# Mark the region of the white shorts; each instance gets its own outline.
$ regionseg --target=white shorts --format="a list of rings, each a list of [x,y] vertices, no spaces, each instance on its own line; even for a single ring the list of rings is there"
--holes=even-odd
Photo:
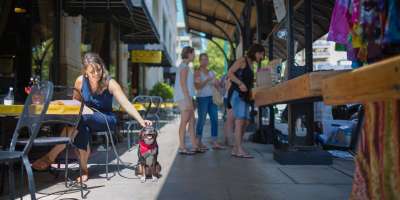
[[[176,102],[180,111],[193,110],[194,110],[194,108],[193,99],[185,99],[187,98],[180,100]]]

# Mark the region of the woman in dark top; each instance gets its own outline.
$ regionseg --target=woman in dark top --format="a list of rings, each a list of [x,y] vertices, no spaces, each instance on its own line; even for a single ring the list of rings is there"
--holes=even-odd
[[[83,62],[82,75],[76,79],[74,87],[81,92],[81,95],[74,93],[73,98],[80,101],[83,101],[86,106],[94,108],[94,112],[90,114],[83,114],[78,126],[78,130],[76,131],[70,128],[64,129],[62,133],[64,135],[69,134],[72,138],[75,133],[76,135],[73,143],[78,148],[78,152],[83,174],[81,178],[78,178],[78,181],[87,181],[88,177],[88,172],[87,163],[90,153],[90,147],[89,143],[92,132],[106,131],[107,129],[107,122],[109,127],[112,131],[114,129],[117,122],[115,115],[112,112],[112,101],[114,97],[116,100],[127,113],[138,121],[140,125],[144,127],[152,124],[151,122],[143,119],[134,107],[129,101],[123,92],[119,84],[114,80],[110,78],[102,60],[96,53],[86,53],[83,58]],[[39,170],[43,170],[49,167],[54,161],[59,153],[63,151],[66,145],[57,145],[47,154],[33,163],[32,168]],[[106,115],[107,121],[105,121],[102,113]]]
[[[238,59],[228,71],[228,75],[232,83],[232,94],[230,100],[235,120],[235,144],[232,152],[232,156],[243,158],[254,158],[246,152],[245,152],[242,146],[242,142],[243,136],[247,123],[250,118],[250,113],[249,111],[251,95],[250,92],[253,87],[254,80],[253,65],[254,62],[260,62],[264,57],[265,52],[264,47],[258,44],[253,44],[249,49],[247,53],[244,57]]]

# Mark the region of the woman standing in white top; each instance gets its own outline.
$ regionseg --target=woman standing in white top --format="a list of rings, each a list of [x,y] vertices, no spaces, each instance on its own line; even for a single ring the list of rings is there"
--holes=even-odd
[[[174,99],[178,106],[180,110],[181,114],[181,119],[179,129],[179,139],[180,143],[179,148],[179,153],[186,155],[191,155],[195,153],[203,152],[198,146],[195,135],[194,125],[195,121],[193,99],[195,95],[194,83],[192,70],[189,67],[189,63],[192,62],[195,56],[193,47],[183,47],[181,54],[182,62],[179,66],[176,72],[176,75],[174,91]],[[188,131],[190,135],[192,143],[193,150],[188,150],[185,144],[185,134],[187,125],[189,130]]]
[[[195,86],[197,90],[196,100],[197,102],[198,120],[196,128],[196,133],[198,140],[199,147],[203,150],[209,149],[202,143],[202,134],[206,119],[206,115],[208,114],[210,119],[211,127],[211,144],[214,149],[224,149],[217,141],[218,133],[218,109],[217,105],[213,103],[213,93],[214,87],[218,87],[214,72],[208,69],[209,60],[207,53],[203,53],[199,55],[200,67],[195,73]]]

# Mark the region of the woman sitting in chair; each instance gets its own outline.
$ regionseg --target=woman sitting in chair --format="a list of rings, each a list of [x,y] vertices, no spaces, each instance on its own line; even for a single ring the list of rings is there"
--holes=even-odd
[[[89,141],[91,137],[92,132],[108,131],[107,124],[108,123],[110,130],[114,130],[117,122],[115,115],[112,112],[112,100],[114,96],[117,101],[127,113],[138,121],[140,125],[144,127],[152,124],[151,121],[144,120],[137,111],[131,104],[123,92],[119,84],[114,80],[110,78],[103,62],[99,55],[94,53],[86,53],[83,58],[83,62],[82,75],[76,79],[74,87],[81,92],[81,95],[74,93],[74,99],[84,102],[85,105],[94,109],[93,114],[83,114],[78,127],[77,131],[70,128],[62,130],[62,135],[67,134],[72,137],[76,134],[73,144],[78,148],[78,155],[80,160],[82,171],[82,177],[77,179],[84,182],[88,180],[88,171],[87,164],[90,153]],[[54,162],[59,153],[63,151],[66,145],[57,145],[47,154],[33,163],[32,167],[37,170],[45,170]],[[104,119],[103,113],[107,117],[107,122]]]

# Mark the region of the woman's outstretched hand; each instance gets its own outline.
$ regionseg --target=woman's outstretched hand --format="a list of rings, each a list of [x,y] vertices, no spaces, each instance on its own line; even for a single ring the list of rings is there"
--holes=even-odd
[[[147,120],[143,120],[143,123],[141,123],[142,128],[143,127],[152,126],[153,122],[152,124],[152,121]]]
[[[244,85],[243,83],[239,85],[239,89],[243,92],[247,92],[248,90],[245,84]]]

